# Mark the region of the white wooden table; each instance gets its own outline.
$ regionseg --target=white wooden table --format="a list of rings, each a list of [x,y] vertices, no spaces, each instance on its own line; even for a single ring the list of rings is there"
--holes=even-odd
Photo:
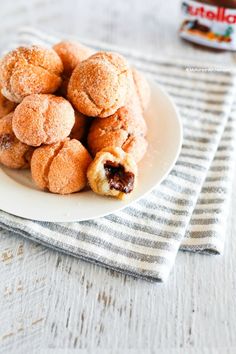
[[[234,212],[236,208],[236,191],[232,199],[232,212],[228,224],[226,248],[224,256],[220,257],[183,253],[179,253],[175,267],[167,283],[163,285],[153,284],[122,275],[50,250],[44,247],[4,231],[0,231],[0,353],[7,353],[100,353],[236,353],[236,246],[235,237],[236,221]],[[40,26],[46,30],[57,30],[84,38],[103,40],[150,53],[189,56],[226,63],[234,60],[233,54],[224,53],[219,55],[201,51],[181,41],[177,35],[179,1],[145,0],[100,1],[92,0],[54,0],[50,1],[36,0],[0,1],[0,43],[1,47],[13,35],[16,27],[22,25]]]

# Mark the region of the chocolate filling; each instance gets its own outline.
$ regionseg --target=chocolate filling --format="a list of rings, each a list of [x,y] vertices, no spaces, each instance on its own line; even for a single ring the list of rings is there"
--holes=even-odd
[[[11,134],[2,134],[4,135],[0,135],[0,150],[6,150],[10,148],[11,148],[12,145],[14,141],[14,136]]]
[[[135,175],[131,172],[126,172],[124,166],[118,163],[114,162],[107,160],[104,165],[105,173],[109,183],[109,185],[111,189],[115,189],[126,194],[131,192],[133,190],[134,186],[134,181]]]

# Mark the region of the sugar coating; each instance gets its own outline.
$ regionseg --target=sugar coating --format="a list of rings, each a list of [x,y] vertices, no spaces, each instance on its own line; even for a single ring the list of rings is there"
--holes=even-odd
[[[135,89],[143,112],[147,109],[150,101],[151,91],[148,82],[143,74],[139,71],[133,68],[132,71],[133,80],[135,85]]]
[[[99,52],[94,55],[92,50],[76,42],[68,41],[59,42],[51,49],[46,49],[38,46],[20,47],[7,54],[0,62],[0,163],[12,168],[27,168],[31,164],[32,177],[39,188],[60,194],[67,194],[80,191],[86,186],[88,177],[91,188],[98,194],[112,196],[121,199],[125,198],[127,194],[113,188],[109,184],[104,165],[105,161],[111,161],[122,165],[126,171],[131,172],[135,175],[135,186],[137,182],[137,163],[142,159],[147,149],[147,142],[146,138],[147,128],[143,113],[147,108],[150,98],[150,88],[147,81],[143,75],[135,69],[131,70],[126,60],[119,54],[107,52]],[[87,139],[89,150],[95,157],[93,162],[89,153],[79,140],[86,139],[88,128],[89,132]],[[91,117],[95,117],[90,125]],[[54,92],[57,96],[50,94]]]
[[[29,163],[33,152],[33,148],[27,145],[20,142],[16,137],[12,129],[12,121],[13,113],[11,113],[0,119],[0,163],[10,168],[16,169],[27,168],[29,167]]]
[[[61,75],[63,71],[63,65],[61,59],[53,49],[48,49],[37,46],[30,46],[28,47],[20,47],[8,53],[0,62],[0,83],[2,87],[2,94],[11,101],[19,103],[28,95],[39,93],[52,93],[57,90],[61,83]]]
[[[25,97],[23,101],[16,107],[13,117],[13,130],[17,138],[22,142],[28,145],[39,147],[42,144],[51,144],[65,139],[70,133],[75,121],[74,112],[73,108],[69,102],[63,98],[52,95],[42,94],[36,94]]]
[[[104,164],[108,161],[114,162],[122,165],[126,172],[132,172],[135,178],[134,181],[134,190],[138,182],[137,181],[138,171],[137,166],[132,156],[128,154],[118,147],[107,147],[97,153],[93,161],[90,165],[87,172],[88,181],[91,188],[94,192],[101,195],[115,197],[119,199],[124,199],[129,196],[123,192],[119,191],[115,189],[111,189],[105,173]]]
[[[59,88],[58,93],[60,95],[66,98],[67,96],[67,90],[70,77],[72,73],[72,72],[77,65],[77,64],[86,59],[94,53],[92,49],[74,41],[61,41],[53,46],[53,48],[57,53],[61,59],[64,67],[62,78],[62,82]]]
[[[140,105],[138,101],[137,95],[133,95],[124,107],[120,108],[117,112],[109,117],[103,119],[95,118],[91,125],[87,140],[90,152],[94,155],[101,150],[109,146],[119,147],[133,156],[136,162],[139,162],[143,157],[147,149],[147,141],[145,137],[147,130],[146,122],[145,122]]]
[[[148,147],[148,143],[145,137],[137,134],[138,135],[133,135],[129,136],[125,142],[124,144],[123,142],[122,148],[123,150],[133,156],[133,157],[137,163],[141,161],[143,158],[146,152]]]
[[[54,144],[40,147],[34,151],[31,162],[31,167],[32,177],[37,186],[41,189],[48,190],[53,193],[62,194],[68,194],[80,191],[87,185],[87,177],[86,175],[88,167],[92,160],[88,152],[82,144],[78,140],[74,139],[70,140],[66,139],[67,140]]]
[[[106,52],[99,52],[78,64],[74,70],[70,79],[68,87],[68,97],[77,110],[88,116],[97,117],[106,117],[114,113],[125,104],[128,94],[132,84],[132,76],[131,71],[126,60],[121,56],[119,54]]]
[[[86,59],[93,54],[94,54],[94,51],[90,48],[83,45],[75,41],[61,41],[53,46],[53,48],[59,56],[61,58],[63,65],[64,69],[64,73],[66,76],[71,75],[72,72],[78,63]]]
[[[0,118],[4,117],[5,116],[11,112],[15,109],[16,105],[15,103],[10,101],[5,97],[2,95],[1,90],[1,85],[0,88]]]

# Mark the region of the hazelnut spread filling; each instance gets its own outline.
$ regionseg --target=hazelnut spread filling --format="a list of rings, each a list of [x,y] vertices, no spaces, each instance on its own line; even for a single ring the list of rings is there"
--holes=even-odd
[[[125,171],[125,168],[121,164],[107,160],[104,165],[105,173],[109,183],[109,185],[111,189],[115,189],[126,194],[131,192],[133,190],[134,186],[134,179],[135,177],[133,173]]]
[[[14,139],[13,135],[9,134],[2,134],[4,135],[0,135],[0,150],[5,150],[9,149],[12,145],[14,141]]]

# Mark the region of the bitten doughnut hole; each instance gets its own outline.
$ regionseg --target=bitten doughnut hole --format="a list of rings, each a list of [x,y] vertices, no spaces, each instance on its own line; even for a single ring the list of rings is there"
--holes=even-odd
[[[110,188],[125,193],[129,193],[133,190],[134,186],[134,181],[135,177],[134,173],[130,172],[127,172],[122,164],[108,160],[104,163],[105,174],[107,178]]]
[[[108,147],[96,154],[95,158],[89,167],[87,173],[89,184],[94,192],[101,195],[115,197],[119,199],[123,199],[132,193],[137,183],[137,166],[131,155],[127,154],[121,149],[117,147]]]

